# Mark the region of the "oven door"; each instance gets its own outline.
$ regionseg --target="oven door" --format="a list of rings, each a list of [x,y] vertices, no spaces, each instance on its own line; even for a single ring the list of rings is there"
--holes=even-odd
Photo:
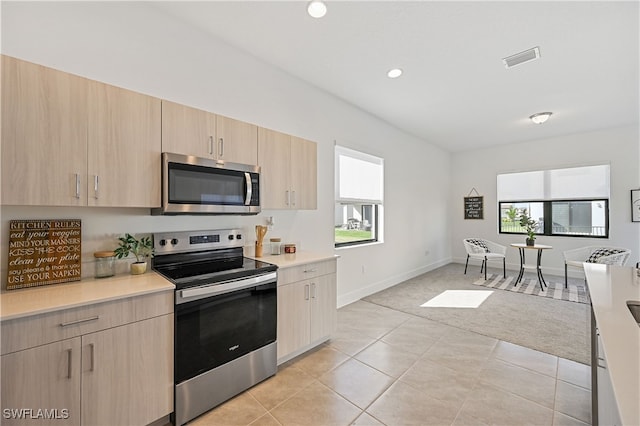
[[[276,341],[277,304],[276,281],[276,272],[208,286],[178,290],[176,294],[176,312],[175,381],[176,385]]]

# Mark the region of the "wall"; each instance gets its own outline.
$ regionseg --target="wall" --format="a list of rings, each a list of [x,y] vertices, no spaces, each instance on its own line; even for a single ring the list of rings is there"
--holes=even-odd
[[[265,223],[267,216],[273,216],[276,224],[267,236],[281,236],[284,241],[297,243],[302,250],[333,252],[333,200],[334,142],[385,158],[385,243],[366,247],[339,250],[338,295],[340,306],[378,289],[394,284],[407,277],[448,262],[450,258],[448,211],[450,189],[444,176],[449,176],[449,154],[409,135],[350,105],[195,29],[174,20],[148,2],[2,2],[2,53],[132,90],[200,108],[318,142],[318,209],[314,211],[265,211],[256,217],[151,217],[147,209],[2,207],[2,237],[7,235],[9,218],[79,218],[83,220],[83,275],[92,275],[92,251],[114,247],[117,236],[125,232],[148,233],[159,231],[243,227],[246,235],[253,237],[253,226]],[[3,237],[0,271],[6,272],[7,242]]]
[[[553,246],[553,250],[543,253],[543,265],[545,274],[564,275],[563,251],[590,245],[604,245],[630,248],[632,253],[628,264],[635,264],[640,258],[640,223],[631,223],[630,190],[640,187],[640,165],[639,161],[640,139],[638,126],[611,129],[540,140],[506,146],[457,153],[452,156],[452,192],[451,211],[455,213],[452,220],[452,252],[454,261],[464,263],[466,256],[462,242],[463,238],[474,236],[488,239],[507,246],[512,243],[524,243],[525,236],[498,234],[498,220],[496,190],[496,177],[498,173],[547,169],[610,163],[610,230],[609,239],[538,236],[536,242]],[[474,186],[484,198],[484,220],[464,220],[462,212],[463,199]],[[508,248],[507,253],[508,268],[516,270],[519,266],[519,257],[516,249]],[[582,276],[577,270],[570,275]]]

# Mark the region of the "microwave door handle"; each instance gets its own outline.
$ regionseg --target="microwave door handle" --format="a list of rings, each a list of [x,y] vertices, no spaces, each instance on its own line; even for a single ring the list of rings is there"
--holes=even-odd
[[[245,171],[246,191],[245,205],[250,205],[252,196],[252,188],[251,177],[250,173],[246,172]]]

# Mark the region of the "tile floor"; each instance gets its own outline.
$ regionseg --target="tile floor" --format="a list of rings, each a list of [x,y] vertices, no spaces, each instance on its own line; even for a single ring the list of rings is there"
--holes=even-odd
[[[276,375],[191,422],[193,426],[216,425],[525,425],[583,425],[591,423],[590,369],[585,365],[363,301],[359,301],[338,310],[338,331],[329,342],[280,366]]]

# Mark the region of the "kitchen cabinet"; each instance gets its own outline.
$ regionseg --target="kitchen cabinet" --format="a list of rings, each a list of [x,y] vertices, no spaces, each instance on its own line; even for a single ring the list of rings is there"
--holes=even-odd
[[[3,183],[2,204],[9,205],[144,207],[158,207],[160,203],[160,100],[6,56],[2,56],[2,111],[2,177]]]
[[[119,424],[146,425],[173,412],[173,293],[167,291],[14,319],[2,322],[2,409],[48,409],[50,414],[61,417],[55,424],[92,425],[112,425]],[[25,419],[3,419],[3,425],[43,424],[43,418],[29,418],[35,416],[35,410]]]
[[[259,127],[258,136],[258,163],[261,167],[262,188],[262,209],[317,209],[317,144],[313,142],[272,130]]]
[[[98,82],[90,81],[88,93],[88,165],[89,187],[88,206],[142,207],[160,207],[161,165],[160,161],[161,149],[161,100],[155,98]]]
[[[2,204],[13,205],[81,206],[87,204],[87,177],[86,173],[87,139],[86,79],[3,55],[2,60]]]
[[[336,261],[333,259],[324,261],[311,263],[278,270],[278,327],[277,331],[278,347],[278,363],[282,363],[327,340],[335,330],[337,323],[336,294]]]
[[[592,395],[593,400],[592,413],[592,424],[596,426],[599,425],[607,426],[622,425],[612,384],[608,369],[607,361],[605,356],[601,338],[594,316],[592,312]]]
[[[217,160],[253,165],[257,164],[257,126],[227,117],[168,101],[162,101],[162,151],[195,156]]]
[[[77,337],[1,356],[1,366],[3,425],[38,425],[46,424],[48,419],[57,425],[80,425],[80,358],[81,338]],[[46,409],[51,417],[39,418],[36,409]],[[24,409],[35,410],[30,413]]]

